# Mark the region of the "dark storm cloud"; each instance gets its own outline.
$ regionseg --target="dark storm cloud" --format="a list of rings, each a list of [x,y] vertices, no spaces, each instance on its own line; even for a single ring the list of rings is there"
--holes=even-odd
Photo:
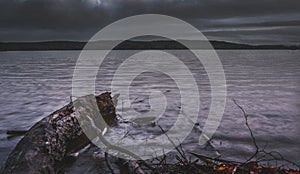
[[[247,42],[264,42],[263,39],[267,42],[274,40],[274,35],[288,43],[300,42],[300,32],[298,33],[300,25],[300,1],[296,0],[253,0],[249,1],[239,0],[191,0],[189,1],[179,0],[103,0],[6,0],[0,0],[0,36],[2,41],[37,40],[87,40],[102,27],[118,19],[134,15],[148,13],[156,13],[174,16],[186,20],[206,33],[209,38],[237,41],[241,38]],[[292,31],[293,35],[287,33]]]

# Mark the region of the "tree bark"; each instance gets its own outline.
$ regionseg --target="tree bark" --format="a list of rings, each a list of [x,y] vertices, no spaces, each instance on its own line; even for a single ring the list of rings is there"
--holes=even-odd
[[[106,92],[98,96],[89,95],[84,97],[81,97],[44,118],[33,126],[24,136],[17,145],[9,156],[1,172],[7,174],[14,173],[57,173],[59,172],[62,160],[68,155],[78,151],[86,146],[90,143],[90,139],[86,136],[78,119],[82,120],[87,114],[95,111],[95,103],[98,108],[104,120],[108,125],[112,125],[116,120],[115,108],[111,98],[110,93]],[[100,130],[104,130],[103,123],[97,123],[96,125]],[[93,100],[97,102],[92,103]]]

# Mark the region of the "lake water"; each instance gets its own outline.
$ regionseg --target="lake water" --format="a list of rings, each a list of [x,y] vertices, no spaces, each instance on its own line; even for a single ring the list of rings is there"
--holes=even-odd
[[[267,151],[278,151],[286,158],[299,164],[300,145],[300,130],[299,126],[300,118],[300,51],[280,50],[219,50],[217,52],[222,62],[226,77],[228,90],[226,108],[220,125],[212,140],[214,149],[198,146],[199,131],[192,131],[183,144],[185,149],[198,152],[206,155],[215,156],[215,149],[224,159],[243,161],[255,151],[241,111],[234,105],[232,98],[236,99],[249,115],[249,122],[258,143],[261,148],[265,147]],[[5,130],[26,130],[38,121],[69,102],[72,88],[72,78],[75,65],[80,51],[28,51],[26,52],[0,52],[0,164],[3,164],[5,160],[20,138],[7,139]],[[130,90],[133,107],[141,112],[145,112],[149,107],[145,90],[150,88],[157,89],[163,92],[168,100],[168,107],[164,118],[160,120],[159,124],[167,128],[173,124],[177,116],[179,92],[173,80],[166,75],[159,72],[145,72],[135,78],[131,86]],[[210,105],[210,87],[208,78],[202,65],[194,59],[192,55],[179,50],[168,51],[172,54],[178,56],[193,72],[200,89],[201,102],[199,118],[199,126],[203,127]],[[98,73],[96,84],[96,93],[110,91],[110,82],[115,70],[126,57],[137,51],[113,51],[104,62]],[[142,131],[137,131],[135,136],[146,136]],[[146,132],[151,135],[151,130]]]

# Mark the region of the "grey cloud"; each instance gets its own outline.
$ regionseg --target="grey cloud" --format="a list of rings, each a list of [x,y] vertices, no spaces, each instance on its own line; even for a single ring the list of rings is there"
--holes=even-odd
[[[256,34],[261,34],[260,30],[264,27],[270,27],[268,35],[275,34],[279,34],[282,32],[274,32],[274,27],[286,27],[282,30],[289,30],[289,27],[299,26],[300,8],[300,1],[294,0],[254,0],[250,1],[234,0],[164,0],[166,1],[158,0],[0,0],[0,41],[23,40],[87,40],[96,32],[106,25],[116,20],[133,15],[148,13],[156,13],[174,16],[180,18],[189,22],[200,29],[206,31],[210,37],[221,38],[223,32],[228,33],[228,28],[235,30],[236,36],[232,30],[232,37],[226,38],[230,41],[239,39],[239,35],[243,27],[253,28],[257,27],[257,32],[246,33],[242,34],[250,37]],[[290,36],[282,35],[287,43],[295,41],[289,40]]]

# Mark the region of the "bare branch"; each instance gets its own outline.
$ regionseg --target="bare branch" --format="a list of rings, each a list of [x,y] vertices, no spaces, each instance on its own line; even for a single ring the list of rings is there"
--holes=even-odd
[[[254,136],[253,132],[248,123],[248,116],[243,108],[239,105],[235,99],[233,99],[233,101],[240,109],[243,113],[245,120],[246,123],[245,123],[247,127],[250,132],[252,140],[253,143],[256,149],[255,153],[242,164],[245,164],[250,161],[257,156],[258,152],[259,152],[259,148],[256,142],[256,140]]]

